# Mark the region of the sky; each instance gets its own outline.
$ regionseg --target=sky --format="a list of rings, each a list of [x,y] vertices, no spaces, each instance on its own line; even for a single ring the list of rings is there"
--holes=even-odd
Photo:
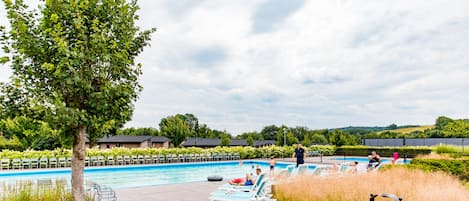
[[[469,11],[469,0],[395,0],[391,1],[371,0],[322,0],[314,1],[292,0],[241,0],[237,1],[221,0],[140,0],[139,25],[142,29],[157,28],[150,44],[138,58],[138,62],[143,63],[143,74],[139,80],[144,88],[135,104],[135,111],[132,119],[125,127],[157,127],[162,118],[179,113],[192,113],[211,128],[230,132],[234,135],[250,131],[259,131],[266,125],[304,126],[312,129],[333,128],[351,126],[386,126],[393,123],[400,125],[425,125],[434,124],[436,118],[443,115],[453,118],[469,118]],[[0,81],[7,81],[11,73],[7,66],[0,66]],[[0,8],[0,23],[4,26],[7,22],[2,4]]]

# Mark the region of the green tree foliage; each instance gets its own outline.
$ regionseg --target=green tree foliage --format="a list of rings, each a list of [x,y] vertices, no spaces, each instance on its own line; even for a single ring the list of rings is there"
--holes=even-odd
[[[26,5],[20,0],[13,2],[9,0],[4,0],[11,29],[7,32],[4,27],[0,31],[1,35],[0,39],[8,58],[2,58],[1,62],[8,62],[13,71],[13,80],[17,80],[21,88],[28,93],[29,107],[38,108],[45,108],[46,114],[44,118],[56,128],[60,128],[62,134],[73,141],[72,174],[72,191],[74,201],[84,201],[83,175],[85,147],[85,137],[88,128],[97,128],[95,134],[100,134],[130,119],[133,109],[133,104],[141,87],[138,83],[138,77],[141,73],[140,65],[134,62],[136,57],[149,42],[151,34],[154,30],[141,31],[135,24],[138,7],[135,0],[66,1],[48,0],[39,8],[40,13],[28,10]]]
[[[263,128],[261,132],[260,132],[263,137],[263,139],[268,140],[276,140],[277,138],[278,132],[280,128],[274,125],[270,125]]]
[[[227,135],[223,135],[221,138],[221,146],[229,146],[231,142],[231,140],[229,136]]]
[[[253,146],[254,144],[254,140],[252,135],[249,135],[246,140],[246,141],[249,146]]]
[[[51,150],[61,146],[60,139],[60,132],[51,128],[48,123],[37,120],[32,119],[24,116],[16,116],[18,117],[0,120],[0,130],[3,135],[6,139],[18,139],[22,145],[22,149],[27,149],[42,150],[47,149]]]
[[[305,137],[304,138],[301,142],[303,146],[308,146],[312,145],[311,138],[310,140],[310,136],[311,135],[307,134],[303,136]]]
[[[441,116],[437,118],[435,124],[435,128],[439,130],[443,130],[446,126],[447,125],[451,122],[455,121],[454,120],[448,117],[444,116]]]
[[[146,135],[153,136],[157,136],[160,134],[158,130],[158,129],[150,127],[145,127],[141,128],[131,128],[121,129],[116,132],[117,135],[123,135],[140,136]]]
[[[336,129],[330,134],[329,139],[329,143],[336,146],[350,145],[354,145],[357,144],[355,138],[352,136],[347,134],[343,131],[338,129]]]
[[[317,133],[315,134],[313,134],[311,138],[311,144],[317,144],[321,145],[329,143],[328,142],[325,136]]]
[[[159,125],[160,127],[160,131],[162,135],[168,137],[171,141],[172,144],[177,147],[191,134],[191,131],[189,127],[185,121],[178,116],[177,115],[175,116],[169,116],[165,118],[162,119]]]
[[[192,135],[191,136],[195,135],[197,132],[199,127],[199,123],[198,119],[195,115],[188,113],[187,113],[183,115],[182,114],[178,114],[175,116],[181,119],[188,125],[190,130],[191,130]]]
[[[443,129],[443,133],[445,137],[465,138],[469,137],[469,122],[464,120],[454,120],[450,122],[446,124],[446,125]]]

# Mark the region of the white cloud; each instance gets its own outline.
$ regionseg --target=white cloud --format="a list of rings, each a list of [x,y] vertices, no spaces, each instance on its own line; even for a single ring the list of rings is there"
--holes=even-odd
[[[469,59],[466,55],[469,51],[469,17],[467,1],[420,0],[416,1],[352,1],[348,0],[300,1],[286,8],[272,0],[246,1],[168,1],[140,1],[141,8],[139,25],[143,28],[158,27],[151,44],[138,59],[144,66],[144,74],[141,79],[144,89],[137,103],[133,120],[126,126],[157,126],[161,118],[178,113],[193,113],[203,122],[216,129],[224,129],[235,134],[247,131],[258,130],[269,124],[299,125],[314,128],[338,127],[352,125],[431,124],[437,116],[444,115],[456,118],[466,118],[469,111],[465,105],[469,100],[469,95],[465,90],[469,85],[469,80],[465,78],[469,71]],[[0,81],[5,79],[6,69],[1,69]],[[278,15],[268,17],[274,10]],[[0,19],[3,25],[6,19]]]

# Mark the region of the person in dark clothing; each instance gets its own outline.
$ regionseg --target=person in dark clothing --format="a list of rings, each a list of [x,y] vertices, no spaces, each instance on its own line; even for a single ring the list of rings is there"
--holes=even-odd
[[[380,157],[376,152],[377,151],[373,151],[372,150],[371,155],[368,156],[369,162],[368,166],[368,170],[370,170],[374,169],[379,166],[381,162],[381,158]]]
[[[297,168],[300,164],[304,164],[305,152],[305,150],[303,149],[301,144],[297,144],[297,147],[294,152],[292,158],[295,158],[296,156],[296,164],[297,162],[296,166]]]

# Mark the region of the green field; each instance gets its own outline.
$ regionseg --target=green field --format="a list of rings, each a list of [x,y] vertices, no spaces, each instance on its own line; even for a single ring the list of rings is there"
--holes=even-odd
[[[426,130],[427,129],[431,129],[435,127],[434,125],[425,125],[421,126],[405,128],[401,128],[393,130],[385,130],[378,132],[380,133],[388,131],[390,132],[401,133],[405,133],[403,134],[410,133],[416,131],[422,131],[422,132]]]

